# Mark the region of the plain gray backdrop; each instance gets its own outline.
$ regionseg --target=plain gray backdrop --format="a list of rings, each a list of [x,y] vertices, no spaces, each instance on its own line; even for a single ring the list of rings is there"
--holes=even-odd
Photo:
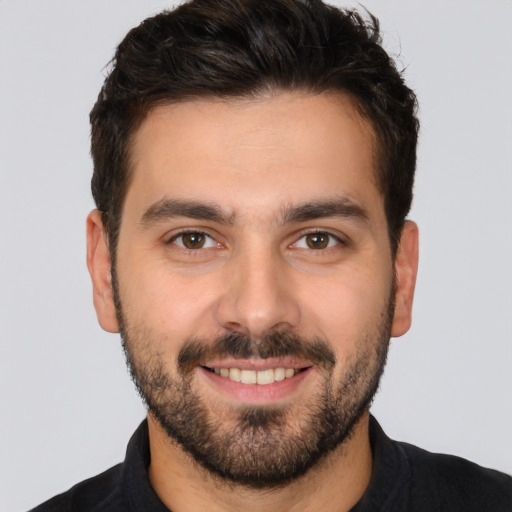
[[[94,207],[89,190],[90,172],[88,115],[104,78],[103,68],[128,29],[172,3],[153,0],[119,0],[57,1],[0,0],[0,217],[2,224],[0,259],[0,365],[1,412],[0,433],[0,510],[23,511],[122,460],[129,437],[145,414],[126,370],[118,336],[103,333],[97,324],[91,298],[91,287],[85,264],[85,216]],[[369,0],[364,4],[381,19],[386,46],[406,70],[407,80],[419,95],[422,126],[415,200],[410,217],[419,223],[421,236],[420,266],[412,329],[406,336],[393,340],[387,369],[373,411],[389,435],[435,451],[449,452],[512,473],[512,416],[510,398],[512,390],[512,60],[512,0],[386,0]]]

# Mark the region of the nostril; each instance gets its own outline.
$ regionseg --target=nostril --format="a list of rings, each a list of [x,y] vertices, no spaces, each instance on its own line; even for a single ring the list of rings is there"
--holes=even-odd
[[[240,323],[236,322],[229,321],[222,324],[222,326],[227,330],[231,332],[234,332],[246,335],[246,336],[250,335],[249,329],[245,327]]]

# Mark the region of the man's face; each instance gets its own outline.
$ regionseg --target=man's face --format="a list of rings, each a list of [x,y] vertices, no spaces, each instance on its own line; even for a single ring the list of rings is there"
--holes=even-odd
[[[131,152],[134,174],[124,204],[114,273],[120,326],[134,377],[151,413],[169,435],[211,471],[236,482],[256,487],[279,485],[305,472],[326,453],[342,443],[371,401],[384,365],[389,337],[393,331],[394,271],[382,198],[376,186],[372,131],[346,97],[284,93],[267,99],[188,102],[152,110],[135,135]],[[104,327],[113,330],[108,321],[103,320]]]

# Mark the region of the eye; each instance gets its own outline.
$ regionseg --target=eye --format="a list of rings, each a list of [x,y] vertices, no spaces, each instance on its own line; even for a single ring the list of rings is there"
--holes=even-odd
[[[207,234],[203,232],[192,231],[190,232],[183,232],[171,238],[168,243],[171,243],[185,249],[192,250],[204,249],[216,247],[219,245],[212,237]]]
[[[312,232],[314,233],[309,233],[301,237],[294,245],[294,247],[304,249],[311,249],[318,250],[327,249],[333,247],[342,243],[339,238],[329,233],[325,232]]]

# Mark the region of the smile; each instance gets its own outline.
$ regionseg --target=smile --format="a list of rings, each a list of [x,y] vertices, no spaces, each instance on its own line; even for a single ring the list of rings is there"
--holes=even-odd
[[[250,370],[235,368],[213,368],[203,367],[207,370],[230,380],[244,384],[253,384],[266,385],[285,380],[291,378],[302,370],[301,369],[287,368],[281,368],[281,367],[262,370]]]

